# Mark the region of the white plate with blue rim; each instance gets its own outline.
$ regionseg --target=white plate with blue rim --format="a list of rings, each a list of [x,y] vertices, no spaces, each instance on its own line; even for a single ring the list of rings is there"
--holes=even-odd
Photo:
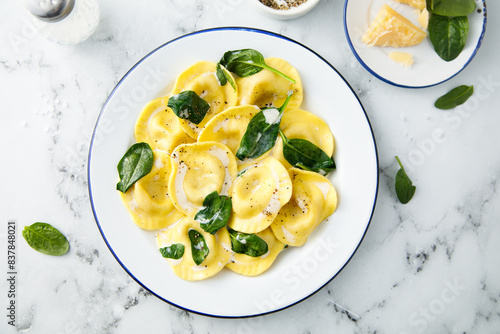
[[[143,287],[162,300],[190,312],[217,317],[247,317],[265,314],[284,309],[309,297],[333,279],[347,264],[360,244],[367,230],[375,207],[378,185],[378,163],[376,146],[370,124],[363,107],[348,83],[324,58],[300,43],[267,31],[232,27],[205,30],[186,35],[168,42],[149,53],[126,74],[111,93],[97,120],[89,152],[88,173],[90,199],[97,225],[110,251],[127,273]],[[241,276],[225,268],[218,274],[204,281],[187,282],[174,275],[169,264],[161,255],[155,243],[155,232],[142,230],[133,223],[116,190],[118,178],[116,166],[126,150],[134,143],[134,124],[143,106],[153,99],[169,93],[175,79],[185,68],[200,60],[219,61],[225,51],[252,48],[258,50],[266,57],[281,57],[293,65],[300,73],[305,95],[302,108],[318,115],[328,123],[336,139],[335,160],[338,168],[328,176],[338,192],[339,202],[336,212],[316,229],[304,246],[287,249],[280,254],[269,270],[256,277]]]
[[[407,5],[399,3],[393,0],[346,0],[344,7],[344,29],[350,47],[358,61],[371,73],[376,77],[385,82],[396,86],[408,88],[423,88],[439,84],[448,80],[462,71],[472,60],[480,48],[486,30],[487,14],[485,1],[476,0],[476,10],[468,15],[469,25],[469,30],[465,47],[457,58],[448,62],[441,59],[435,51],[428,37],[420,44],[412,47],[400,48],[368,46],[360,40],[382,6],[386,4],[407,18],[418,27],[417,14],[415,9]],[[414,63],[411,67],[406,67],[390,59],[388,54],[394,51],[406,52],[413,55]]]

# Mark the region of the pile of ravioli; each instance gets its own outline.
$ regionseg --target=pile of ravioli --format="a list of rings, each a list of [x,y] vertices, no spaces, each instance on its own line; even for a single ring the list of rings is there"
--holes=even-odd
[[[178,76],[171,94],[155,99],[147,104],[136,121],[135,130],[135,141],[148,143],[154,151],[154,163],[151,172],[139,180],[124,194],[120,194],[135,223],[144,230],[160,230],[155,238],[159,249],[179,242],[185,246],[184,255],[179,259],[167,259],[176,275],[185,280],[193,281],[205,279],[215,275],[225,267],[241,275],[256,276],[266,271],[286,247],[303,245],[315,228],[335,211],[337,204],[337,194],[332,184],[325,176],[293,167],[284,158],[282,152],[283,141],[278,137],[275,147],[256,159],[240,161],[235,156],[241,140],[252,117],[264,107],[281,106],[291,90],[293,94],[283,114],[280,127],[287,138],[302,138],[310,141],[331,156],[334,151],[334,138],[326,122],[311,112],[300,109],[303,97],[303,89],[298,71],[281,58],[266,58],[265,63],[294,79],[293,83],[267,70],[243,78],[233,74],[236,90],[229,84],[221,86],[216,75],[216,62],[198,61]],[[194,217],[203,206],[204,198],[214,191],[232,198],[232,213],[227,225],[233,230],[259,236],[268,244],[268,252],[260,257],[253,257],[232,251],[228,228],[221,228],[213,235],[204,231]],[[177,117],[167,105],[169,97],[186,90],[194,91],[211,106],[202,123],[196,124]],[[208,255],[199,266],[193,261],[188,233],[192,228],[204,237],[209,250]]]

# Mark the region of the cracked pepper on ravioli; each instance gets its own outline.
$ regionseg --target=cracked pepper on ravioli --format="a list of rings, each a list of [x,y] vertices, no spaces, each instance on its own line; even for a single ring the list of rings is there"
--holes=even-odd
[[[324,151],[330,158],[333,154],[335,144],[333,135],[327,123],[319,117],[310,112],[300,109],[295,109],[284,113],[280,124],[280,128],[287,138],[298,138],[307,140],[314,144]],[[291,167],[290,163],[283,157],[283,142],[279,135],[275,146],[271,153],[271,155],[278,159],[287,169]]]
[[[190,143],[196,141],[190,137],[182,130],[180,120],[174,113],[171,108],[167,107],[169,96],[165,96],[156,99],[148,103],[144,108],[136,121],[135,130],[135,138],[137,142],[145,142],[149,144],[153,150],[158,149],[170,153],[172,152],[174,148],[181,144]]]
[[[281,58],[265,58],[266,64],[296,81],[295,84],[267,69],[246,77],[225,73],[233,76],[236,88],[229,84],[221,86],[216,74],[216,63],[209,61],[198,61],[186,69],[178,76],[171,94],[153,100],[144,107],[135,124],[134,134],[137,142],[148,144],[147,169],[151,166],[151,149],[154,157],[151,171],[143,173],[121,197],[136,224],[146,230],[164,229],[155,234],[160,255],[167,260],[177,276],[188,281],[202,280],[214,276],[227,266],[229,270],[244,276],[257,276],[268,270],[287,246],[300,246],[305,243],[315,228],[337,209],[337,193],[329,180],[320,174],[291,167],[284,157],[282,140],[279,135],[273,148],[269,148],[275,140],[266,142],[268,151],[257,157],[241,161],[235,157],[251,119],[264,108],[265,125],[278,124],[285,137],[306,140],[318,147],[331,157],[335,149],[335,140],[327,123],[313,113],[300,109],[304,94],[301,79],[296,69]],[[189,90],[211,105],[199,125],[178,117],[168,105],[169,97]],[[211,212],[222,222],[221,227],[205,230],[207,223],[201,223],[201,216],[208,220]],[[229,204],[223,211],[206,197],[215,192]],[[131,155],[128,161],[134,173],[142,158]],[[278,109],[289,96],[290,100],[281,115]],[[402,25],[398,16],[395,20],[391,18],[391,26]],[[422,0],[398,0],[413,3]],[[377,41],[383,41],[385,37],[377,37]]]
[[[198,142],[213,141],[219,142],[225,145],[235,154],[238,150],[242,138],[250,121],[260,110],[257,106],[251,105],[243,105],[229,108],[212,118],[201,132],[198,138]],[[263,159],[270,153],[268,151],[259,157],[253,160],[256,161]],[[238,164],[240,164],[241,160],[237,160]]]
[[[228,195],[229,190],[237,176],[237,167],[236,158],[229,148],[223,144],[211,141],[207,142],[179,145],[172,153],[171,156],[172,170],[169,181],[169,193],[175,207],[180,211],[190,217],[194,217],[199,210],[203,207],[203,202],[206,196],[215,191],[220,195]]]
[[[292,194],[292,184],[288,173],[284,166],[275,158],[271,157],[266,158],[254,164],[246,165],[241,165],[239,174],[230,190],[230,195],[232,199],[233,212],[228,223],[229,227],[237,231],[247,233],[254,233],[259,232],[267,228],[272,222],[278,213],[282,206],[288,202]]]
[[[278,240],[291,246],[302,246],[317,226],[334,212],[337,206],[337,195],[335,189],[328,179],[317,173],[302,170],[292,167],[289,171],[293,186],[293,192],[290,200],[279,212],[271,227]]]
[[[295,84],[280,76],[268,70],[263,70],[251,76],[245,77],[236,77],[236,82],[238,89],[238,100],[240,105],[247,105],[245,104],[255,105],[261,108],[268,107],[278,107],[282,105],[286,99],[291,90],[293,95],[288,104],[286,110],[292,110],[300,107],[303,97],[303,90],[301,80],[297,70],[284,60],[279,58],[266,58],[265,63],[295,80]]]
[[[204,118],[198,125],[184,119],[180,119],[182,129],[193,139],[197,139],[200,132],[208,121],[214,116],[228,108],[236,105],[238,101],[238,94],[230,85],[220,86],[216,74],[216,63],[208,61],[199,61],[180,74],[176,81],[171,95],[177,94],[183,91],[193,91],[211,106]]]
[[[174,206],[169,196],[168,187],[171,170],[170,156],[160,151],[154,151],[154,163],[151,172],[147,175],[139,180],[124,194],[120,192],[122,199],[131,215],[134,222],[143,229],[148,230],[153,230],[163,228],[177,221],[183,216]]]

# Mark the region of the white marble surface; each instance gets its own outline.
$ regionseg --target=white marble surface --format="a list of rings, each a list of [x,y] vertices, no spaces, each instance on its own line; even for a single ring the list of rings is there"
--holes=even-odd
[[[392,87],[373,77],[359,65],[347,45],[342,26],[343,0],[324,0],[306,16],[292,21],[277,21],[263,16],[244,0],[150,0],[146,1],[114,0],[100,1],[101,21],[94,35],[78,46],[61,46],[48,41],[31,29],[20,0],[3,0],[0,5],[0,132],[2,144],[0,207],[2,267],[6,277],[7,221],[17,221],[17,245],[16,328],[7,324],[8,291],[7,277],[2,279],[0,332],[47,333],[436,333],[500,333],[500,148],[500,68],[496,51],[500,42],[500,3],[488,1],[488,28],[483,45],[473,62],[455,78],[434,88],[412,90]],[[151,50],[171,39],[198,30],[220,26],[248,26],[277,32],[305,44],[323,56],[343,74],[359,96],[370,118],[378,146],[380,169],[380,189],[373,220],[361,246],[347,267],[327,286],[305,301],[278,313],[250,319],[217,319],[188,313],[161,301],[140,287],[120,266],[108,250],[96,226],[89,202],[86,169],[89,141],[99,112],[110,92],[126,71]],[[70,252],[62,257],[52,257],[37,253],[27,246],[20,233],[23,227],[37,221],[49,222],[64,231],[71,244]],[[475,85],[476,93],[466,106],[445,113],[432,107],[436,98],[459,84]],[[407,205],[398,204],[393,187],[397,166],[394,155],[401,157],[417,189],[414,199]]]

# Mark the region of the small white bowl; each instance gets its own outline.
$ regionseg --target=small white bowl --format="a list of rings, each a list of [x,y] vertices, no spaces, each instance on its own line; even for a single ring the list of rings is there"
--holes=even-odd
[[[320,0],[308,0],[296,7],[288,9],[284,9],[280,10],[278,9],[274,9],[265,5],[258,0],[249,0],[249,2],[261,11],[267,16],[277,19],[285,20],[294,19],[304,15],[310,11],[318,4]]]

